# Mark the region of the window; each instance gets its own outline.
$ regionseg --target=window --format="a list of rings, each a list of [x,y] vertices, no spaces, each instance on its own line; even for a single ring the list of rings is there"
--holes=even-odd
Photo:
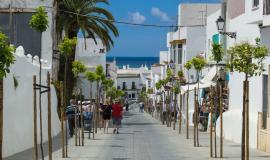
[[[132,98],[135,98],[135,93],[132,93]]]
[[[255,8],[259,7],[259,0],[253,0],[253,8]]]
[[[123,82],[122,85],[122,90],[126,90],[126,82]]]
[[[264,7],[264,15],[269,15],[270,13],[270,0],[264,0],[264,5],[263,3]]]
[[[178,64],[182,64],[182,44],[178,44]]]
[[[173,61],[176,62],[176,46],[172,47],[174,48],[173,51]]]
[[[129,94],[129,98],[131,98],[131,94]]]
[[[130,89],[136,89],[136,87],[135,82],[132,82],[132,88]]]
[[[119,86],[117,86],[117,89],[120,90],[122,88]]]
[[[263,91],[262,89],[263,95],[263,100],[262,113],[263,115],[262,114],[263,118],[263,129],[266,129],[267,125],[267,121],[268,105],[268,75],[263,75]]]
[[[30,54],[33,56],[37,55],[39,56],[41,52],[41,33],[34,31],[29,25],[29,20],[30,20],[33,13],[15,13],[17,12],[13,13],[12,14],[11,26],[9,26],[10,17],[9,13],[0,13],[0,25],[1,31],[3,31],[6,35],[10,37],[10,42],[16,47],[20,46],[20,45],[24,47],[25,53]]]

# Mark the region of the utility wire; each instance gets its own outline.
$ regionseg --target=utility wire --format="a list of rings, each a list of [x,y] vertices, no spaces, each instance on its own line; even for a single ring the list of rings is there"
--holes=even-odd
[[[64,10],[60,10],[60,11],[76,15],[78,16],[87,17],[95,18],[95,19],[107,21],[119,24],[122,24],[136,26],[148,27],[163,28],[172,28],[187,27],[200,27],[205,25],[191,25],[187,26],[173,25],[165,25],[149,24],[142,24],[129,22],[123,21],[111,20],[98,17],[95,16],[85,15],[73,12]]]

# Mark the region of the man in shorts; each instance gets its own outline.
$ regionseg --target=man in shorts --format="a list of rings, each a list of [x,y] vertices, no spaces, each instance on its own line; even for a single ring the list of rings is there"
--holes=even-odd
[[[118,101],[112,105],[112,117],[114,128],[113,134],[114,133],[120,134],[119,133],[119,128],[121,124],[122,116],[123,107],[121,105],[119,101]]]

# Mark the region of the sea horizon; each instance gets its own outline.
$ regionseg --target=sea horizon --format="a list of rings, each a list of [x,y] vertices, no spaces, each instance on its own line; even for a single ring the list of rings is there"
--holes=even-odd
[[[159,57],[145,57],[139,56],[141,57],[119,56],[107,56],[106,59],[108,62],[112,62],[115,58],[116,62],[116,64],[119,68],[123,68],[123,66],[129,65],[129,67],[134,68],[138,68],[145,65],[150,69],[153,64],[159,63]]]

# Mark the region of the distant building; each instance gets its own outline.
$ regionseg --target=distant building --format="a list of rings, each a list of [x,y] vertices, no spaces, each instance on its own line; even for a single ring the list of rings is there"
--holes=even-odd
[[[133,68],[129,68],[129,66],[124,66],[123,69],[118,69],[117,72],[117,89],[122,90],[125,92],[126,96],[130,99],[137,99],[141,91],[144,86],[148,85],[146,82],[146,77],[150,75],[150,72],[147,67]]]
[[[100,39],[97,38],[97,43],[96,45],[93,39],[86,39],[86,42],[84,38],[78,38],[78,41],[76,49],[76,55],[75,59],[80,61],[86,65],[88,71],[96,72],[95,71],[97,66],[100,65],[103,67],[105,73],[106,71],[106,50]],[[90,97],[90,83],[87,79],[87,78],[84,74],[80,74],[78,78],[77,83],[77,88],[82,88],[83,95],[88,99],[94,99],[96,96],[96,82],[93,83],[92,88],[92,97]]]

